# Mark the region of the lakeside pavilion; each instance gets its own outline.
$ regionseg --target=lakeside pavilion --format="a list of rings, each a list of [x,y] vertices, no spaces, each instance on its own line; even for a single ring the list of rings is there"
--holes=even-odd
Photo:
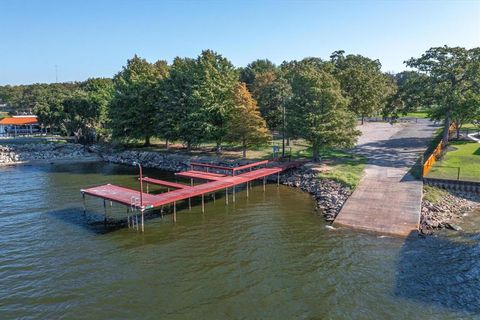
[[[0,121],[0,136],[6,136],[29,135],[41,133],[41,128],[36,115],[22,115],[20,116],[15,116],[4,118]]]

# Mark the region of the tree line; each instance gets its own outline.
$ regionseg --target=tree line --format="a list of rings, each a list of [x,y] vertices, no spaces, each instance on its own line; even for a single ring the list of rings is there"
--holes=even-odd
[[[151,63],[135,55],[112,79],[98,78],[76,83],[37,84],[25,86],[0,86],[0,98],[13,108],[32,109],[44,126],[54,128],[67,135],[71,135],[86,143],[101,140],[131,141],[140,139],[148,146],[152,137],[164,138],[167,147],[171,141],[181,141],[189,151],[204,142],[214,142],[219,153],[226,142],[241,145],[245,156],[246,148],[266,144],[271,140],[272,132],[282,133],[289,139],[303,138],[311,143],[315,160],[319,159],[321,147],[352,147],[360,133],[355,128],[358,119],[363,123],[366,117],[382,115],[393,119],[420,108],[426,110],[432,119],[442,120],[447,124],[455,120],[459,125],[479,116],[479,79],[480,69],[479,49],[433,47],[420,57],[406,61],[406,65],[414,70],[393,74],[382,72],[380,61],[342,51],[334,51],[329,59],[311,58],[284,62],[279,66],[264,58],[254,61],[243,68],[236,68],[228,59],[211,50],[205,50],[196,58],[177,58],[170,64],[162,60]]]

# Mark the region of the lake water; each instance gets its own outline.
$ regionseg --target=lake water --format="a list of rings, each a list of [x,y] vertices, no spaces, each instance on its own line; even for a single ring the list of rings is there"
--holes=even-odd
[[[261,184],[255,185],[247,200],[245,191],[237,193],[237,203],[226,206],[221,192],[215,202],[208,201],[204,215],[198,203],[189,212],[187,207],[178,211],[176,225],[169,215],[151,217],[146,223],[146,233],[140,234],[113,222],[125,218],[125,208],[114,204],[106,228],[103,223],[103,201],[87,197],[87,215],[83,214],[80,188],[105,183],[136,187],[136,168],[92,162],[9,167],[0,168],[0,319],[313,319],[480,319],[480,213],[471,215],[463,225],[465,232],[441,232],[436,236],[424,238],[413,234],[406,239],[377,236],[344,229],[331,229],[314,210],[314,204],[309,195],[296,189],[270,184],[264,194]],[[148,177],[174,179],[170,173],[147,170]]]

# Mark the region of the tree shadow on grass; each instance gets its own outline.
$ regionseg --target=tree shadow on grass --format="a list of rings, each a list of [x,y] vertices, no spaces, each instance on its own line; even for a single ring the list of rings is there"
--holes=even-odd
[[[472,154],[480,156],[480,147]]]
[[[445,308],[469,314],[480,314],[480,234],[458,234],[454,237],[449,237],[442,235],[423,238],[419,237],[416,231],[411,233],[405,242],[401,250],[397,268],[396,277],[395,296],[413,300],[426,304]]]

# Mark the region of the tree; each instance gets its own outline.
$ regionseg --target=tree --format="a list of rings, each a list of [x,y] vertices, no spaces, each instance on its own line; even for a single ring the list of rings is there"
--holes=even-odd
[[[156,128],[155,118],[157,103],[156,88],[158,81],[166,77],[168,73],[167,62],[161,61],[152,64],[136,55],[133,58],[127,61],[127,65],[115,76],[113,80],[115,91],[110,107],[109,115],[111,119],[110,125],[112,130],[112,134],[114,138],[139,139],[144,139],[144,146],[150,145],[150,137],[155,134]]]
[[[261,113],[266,122],[269,129],[274,130],[281,128],[283,122],[282,115],[282,111],[291,95],[291,87],[287,80],[278,73],[274,73],[270,71],[257,75],[257,76],[252,87],[252,95],[257,102]]]
[[[312,64],[304,64],[295,67],[291,74],[292,98],[288,105],[287,114],[289,120],[287,123],[290,131],[297,136],[305,139],[312,144],[313,154],[313,160],[318,161],[321,147],[352,147],[360,133],[355,127],[356,122],[355,115],[347,109],[348,101],[342,94],[339,82],[328,72],[319,68]]]
[[[168,140],[179,139],[185,143],[189,152],[193,146],[199,143],[205,138],[205,134],[207,130],[207,124],[202,106],[198,103],[196,89],[199,84],[196,60],[188,58],[178,58],[177,56],[172,64],[169,77],[162,81],[157,88],[160,98],[157,104],[158,118],[158,131],[161,136]]]
[[[206,122],[206,134],[209,139],[215,141],[217,153],[221,152],[221,145],[227,133],[227,125],[232,115],[232,111],[234,107],[234,90],[237,83],[238,75],[232,63],[225,58],[213,51],[205,49],[197,59],[195,69],[197,73],[195,77],[196,85],[193,93],[193,97],[201,108],[201,112],[204,113]]]
[[[82,90],[78,90],[70,96],[64,99],[63,103],[64,115],[62,122],[68,135],[74,135],[76,142],[89,143],[94,142],[94,128],[100,113],[100,109],[90,101],[88,93]]]
[[[228,127],[228,131],[227,140],[234,142],[241,142],[242,146],[243,157],[246,158],[246,152],[248,147],[261,145],[267,143],[271,138],[264,119],[261,116],[255,100],[252,97],[245,84],[240,82],[236,87],[234,92],[235,96],[234,100],[235,106]]]
[[[109,116],[109,106],[112,100],[114,92],[114,87],[112,79],[106,78],[91,78],[84,82],[81,87],[87,94],[90,107],[94,108],[96,117],[93,122],[93,126],[95,129],[98,137],[106,138],[108,135],[108,128],[110,119]]]
[[[452,120],[456,118],[460,120],[469,113],[471,112],[472,101],[478,101],[476,97],[480,94],[480,48],[476,48],[468,50],[464,48],[443,46],[444,47],[434,47],[428,50],[419,58],[412,58],[405,62],[407,66],[417,69],[422,76],[415,83],[417,87],[421,90],[422,94],[419,98],[429,110],[429,114],[432,119],[444,121],[444,127],[442,141],[447,145],[449,137],[449,128]],[[462,123],[457,124],[461,127]]]
[[[253,85],[255,82],[257,76],[261,74],[270,73],[275,73],[277,68],[274,63],[267,59],[258,59],[248,64],[246,68],[241,69],[240,74],[240,81],[246,84],[251,93],[253,90]]]
[[[386,93],[386,80],[384,75],[381,71],[381,64],[378,60],[374,60],[360,55],[350,55],[344,56],[344,51],[336,51],[331,56],[331,61],[335,66],[335,74],[340,83],[345,96],[350,99],[348,108],[361,118],[362,125],[365,117],[370,116],[380,111],[383,107],[387,100]]]

